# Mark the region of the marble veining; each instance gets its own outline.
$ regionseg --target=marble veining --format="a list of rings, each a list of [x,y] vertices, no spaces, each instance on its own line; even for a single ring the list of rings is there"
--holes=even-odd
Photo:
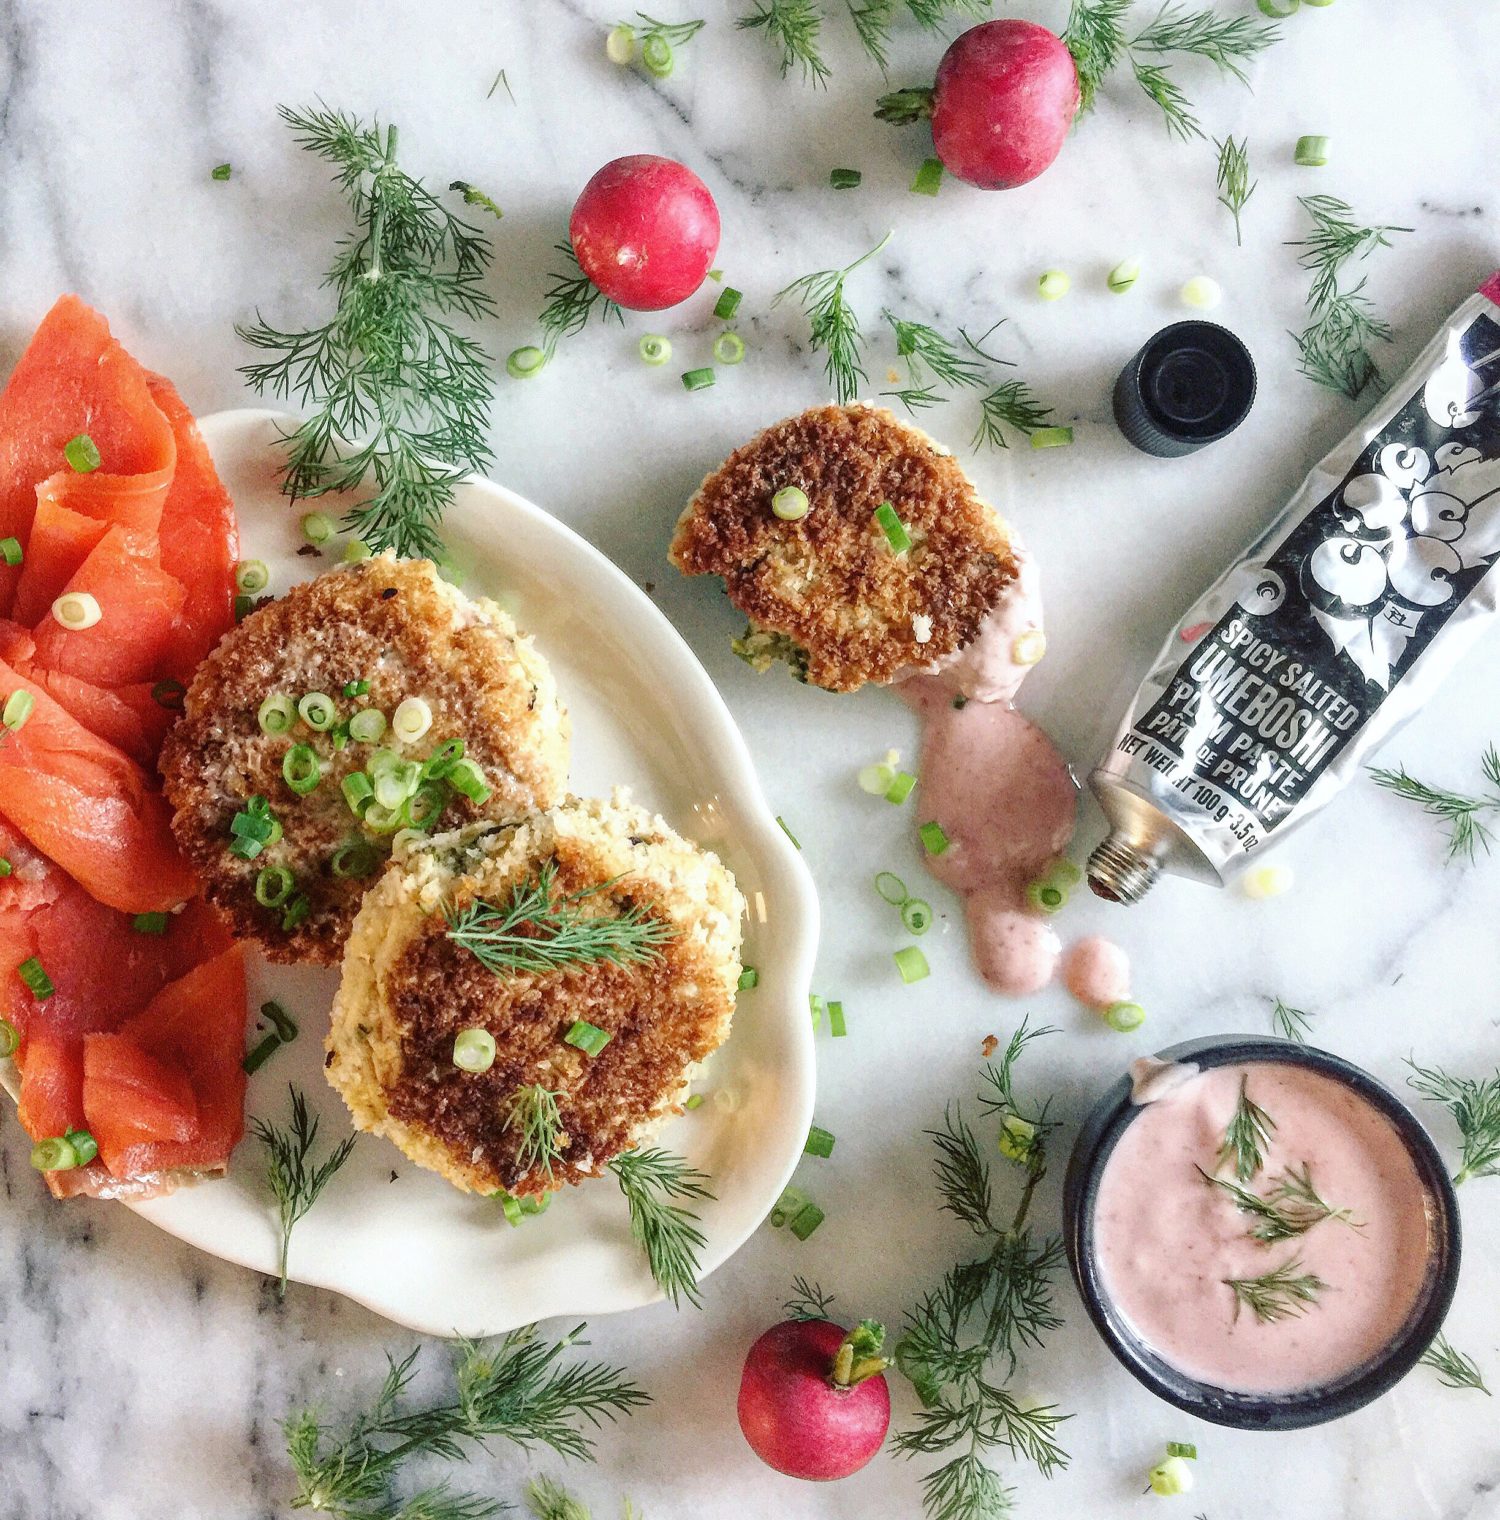
[[[920,1466],[885,1457],[844,1485],[804,1488],[755,1465],[732,1418],[739,1360],[802,1272],[823,1282],[846,1312],[889,1322],[966,1247],[962,1230],[933,1207],[923,1127],[973,1087],[981,1039],[1030,1011],[1063,1031],[1037,1048],[1027,1081],[1054,1091],[1070,1124],[1130,1057],[1192,1034],[1264,1027],[1275,994],[1315,1013],[1315,1039],[1398,1083],[1407,1052],[1480,1076],[1496,1059],[1500,860],[1449,868],[1433,825],[1363,781],[1283,849],[1297,889],[1266,904],[1170,882],[1136,910],[1070,906],[1067,931],[1115,933],[1130,948],[1149,1021],[1137,1037],[1113,1036],[1054,989],[1014,1007],[987,994],[972,972],[951,901],[926,942],[935,975],[911,992],[895,984],[868,882],[884,866],[921,879],[905,818],[854,795],[852,771],[890,746],[915,751],[912,718],[885,693],[839,701],[745,669],[728,652],[734,622],[712,587],[680,581],[662,558],[671,522],[701,474],[753,428],[824,395],[797,313],[770,298],[798,274],[850,260],[893,227],[893,241],[850,285],[873,340],[870,389],[881,390],[892,354],[879,309],[977,333],[1004,316],[993,344],[1078,433],[1073,449],[974,458],[976,480],[1017,522],[1043,567],[1050,653],[1028,683],[1026,706],[1085,770],[1166,627],[1355,419],[1355,409],[1296,376],[1286,328],[1298,326],[1306,280],[1283,241],[1301,235],[1296,193],[1334,192],[1370,218],[1413,228],[1369,265],[1371,293],[1395,325],[1387,372],[1417,352],[1441,317],[1499,261],[1494,176],[1500,141],[1491,95],[1500,16],[1456,0],[1303,8],[1253,76],[1253,94],[1193,70],[1191,86],[1211,134],[1246,133],[1258,182],[1239,249],[1215,196],[1212,148],[1172,142],[1124,84],[1112,86],[1043,180],[1003,197],[946,184],[936,202],[907,194],[923,136],[869,121],[880,78],[832,18],[828,91],[778,79],[760,36],[733,30],[734,5],[652,6],[711,20],[668,82],[615,71],[603,60],[604,0],[439,0],[311,6],[296,0],[11,0],[0,17],[0,355],[7,364],[48,303],[69,287],[102,307],[141,358],[170,372],[199,412],[246,403],[233,324],[260,308],[288,321],[312,314],[339,211],[319,168],[293,149],[273,108],[314,98],[400,122],[405,162],[437,182],[468,178],[498,198],[495,351],[532,340],[550,255],[578,187],[605,159],[630,150],[671,153],[704,173],[724,213],[723,269],[745,292],[747,362],[695,396],[634,359],[640,331],[670,331],[684,361],[706,361],[711,300],[573,340],[539,381],[501,385],[493,419],[497,477],[577,527],[652,591],[724,690],[820,885],[826,923],[818,990],[844,998],[852,1037],[821,1046],[819,1121],[840,1137],[815,1179],[829,1222],[807,1245],[766,1231],[708,1283],[703,1314],[654,1308],[590,1327],[595,1351],[625,1363],[657,1397],[651,1409],[600,1436],[598,1464],[566,1475],[603,1517],[628,1493],[651,1518],[918,1516]],[[328,1293],[294,1289],[284,1306],[254,1276],[192,1252],[116,1206],[56,1207],[35,1183],[18,1126],[0,1122],[0,1520],[266,1520],[289,1513],[280,1419],[295,1406],[351,1411],[413,1338]],[[1025,1369],[1027,1391],[1070,1408],[1071,1467],[1050,1482],[1012,1465],[1019,1516],[1120,1520],[1154,1506],[1224,1520],[1491,1520],[1500,1515],[1500,1433],[1492,1402],[1417,1373],[1389,1397],[1336,1426],[1269,1438],[1202,1428],[1148,1397],[1108,1358],[1064,1285],[1065,1329]],[[1257,408],[1238,434],[1192,459],[1164,465],[1130,452],[1108,420],[1111,378],[1150,331],[1184,314],[1175,292],[1198,272],[1224,285],[1220,318],[1247,339],[1261,373]],[[1495,724],[1500,638],[1492,634],[1386,754],[1453,786],[1472,786]],[[1466,1265],[1449,1332],[1500,1385],[1500,1180],[1463,1187]],[[1198,1489],[1186,1500],[1142,1499],[1142,1475],[1169,1438],[1198,1441]],[[563,1473],[560,1462],[500,1448],[462,1476],[513,1501],[527,1472]],[[942,44],[912,32],[895,47],[894,83],[928,78]],[[1290,148],[1302,132],[1332,137],[1329,168],[1296,170]],[[925,421],[962,450],[975,417],[959,402]],[[1031,295],[1038,272],[1070,270],[1073,294],[1052,306]],[[1144,274],[1128,296],[1107,294],[1104,272],[1136,253]],[[425,1346],[417,1393],[438,1387],[446,1350]],[[833,165],[863,169],[859,192],[828,190]],[[1020,10],[1060,27],[1064,0],[1034,0]],[[1040,1198],[1041,1219],[1057,1217],[1056,1176]]]

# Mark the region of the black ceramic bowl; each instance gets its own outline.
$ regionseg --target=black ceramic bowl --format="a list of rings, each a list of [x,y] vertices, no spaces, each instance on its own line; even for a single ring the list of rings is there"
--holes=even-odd
[[[1362,1070],[1327,1052],[1279,1039],[1229,1035],[1203,1038],[1176,1045],[1157,1053],[1163,1061],[1192,1061],[1201,1068],[1264,1061],[1305,1066],[1354,1090],[1390,1121],[1405,1144],[1427,1194],[1433,1246],[1424,1288],[1404,1326],[1377,1357],[1327,1383],[1283,1395],[1247,1394],[1203,1383],[1173,1366],[1140,1339],[1108,1297],[1097,1268],[1093,1237],[1093,1215],[1101,1176],[1116,1142],[1142,1108],[1131,1103],[1128,1075],[1108,1090],[1091,1111],[1073,1147],[1064,1184],[1065,1244],[1072,1272],[1090,1317],[1111,1351],[1137,1379],[1161,1398],[1204,1420],[1244,1430],[1286,1430],[1326,1422],[1351,1413],[1392,1388],[1414,1365],[1440,1329],[1456,1288],[1460,1259],[1460,1231],[1456,1198],[1441,1158],[1419,1119],[1397,1096]]]

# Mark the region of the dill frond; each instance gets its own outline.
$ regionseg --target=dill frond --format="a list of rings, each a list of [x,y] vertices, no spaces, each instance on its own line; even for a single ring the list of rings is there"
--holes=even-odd
[[[975,387],[985,384],[986,372],[982,365],[960,353],[953,342],[928,325],[898,318],[887,309],[881,313],[894,332],[897,355],[907,360],[914,381],[920,377],[924,368],[945,385],[956,388]]]
[[[980,401],[980,421],[971,445],[976,451],[983,445],[1006,449],[1009,445],[1004,431],[1007,426],[1028,435],[1037,428],[1047,425],[1053,409],[1043,404],[1024,380],[1008,380],[990,390]]]
[[[1412,1074],[1407,1079],[1408,1085],[1424,1097],[1440,1104],[1448,1110],[1458,1128],[1461,1140],[1461,1165],[1453,1180],[1456,1186],[1472,1177],[1500,1176],[1500,1069],[1494,1076],[1480,1080],[1452,1076],[1438,1068],[1423,1068],[1408,1058]]]
[[[822,56],[820,36],[822,17],[815,0],[756,0],[756,10],[738,18],[736,24],[739,29],[761,29],[779,53],[779,73],[784,78],[795,64],[800,67],[804,82],[825,88],[830,72]]]
[[[1236,1109],[1227,1126],[1218,1157],[1219,1166],[1232,1161],[1235,1176],[1241,1184],[1249,1181],[1265,1166],[1264,1153],[1271,1143],[1271,1137],[1276,1127],[1274,1120],[1248,1096],[1248,1076],[1242,1073]]]
[[[876,245],[842,269],[819,270],[795,280],[776,295],[773,306],[794,295],[809,319],[811,349],[825,353],[825,371],[840,404],[853,400],[867,377],[862,364],[863,337],[858,317],[843,297],[846,278],[885,247],[892,235],[888,232]]]
[[[1486,747],[1481,763],[1483,774],[1493,790],[1488,794],[1470,795],[1430,786],[1414,777],[1403,767],[1392,769],[1370,769],[1375,784],[1406,800],[1417,802],[1427,814],[1444,822],[1449,830],[1448,859],[1464,859],[1473,864],[1480,846],[1488,853],[1491,845],[1490,829],[1482,820],[1485,814],[1500,810],[1500,749],[1492,743]]]
[[[1311,1023],[1311,1015],[1305,1011],[1288,1005],[1281,998],[1277,997],[1272,1000],[1271,1021],[1273,1030],[1284,1038],[1305,1044]]]
[[[654,36],[660,37],[673,47],[680,47],[690,41],[707,24],[703,19],[697,19],[679,23],[670,23],[659,21],[640,11],[636,13],[640,25],[640,36],[642,40]]]
[[[800,1320],[824,1320],[829,1318],[835,1299],[833,1295],[826,1294],[818,1284],[809,1282],[805,1277],[798,1275],[793,1278],[793,1297],[784,1302],[782,1307],[788,1318]]]
[[[553,1161],[557,1158],[564,1129],[557,1101],[559,1095],[537,1083],[518,1087],[506,1111],[505,1128],[517,1130],[519,1135],[515,1165],[519,1174],[525,1174],[537,1169],[550,1181],[553,1175]]]
[[[1255,1222],[1248,1231],[1251,1237],[1267,1245],[1302,1235],[1319,1223],[1330,1220],[1361,1228],[1348,1208],[1335,1208],[1322,1199],[1312,1182],[1310,1164],[1304,1163],[1302,1169],[1289,1168],[1275,1180],[1269,1193],[1261,1195],[1235,1181],[1209,1174],[1200,1167],[1196,1168],[1206,1183],[1227,1193],[1239,1211],[1253,1216]]]
[[[628,1151],[608,1163],[628,1203],[632,1235],[646,1255],[653,1278],[676,1307],[683,1298],[701,1308],[701,1296],[697,1284],[699,1257],[706,1240],[698,1226],[697,1216],[671,1200],[711,1200],[714,1196],[707,1186],[710,1180],[679,1157],[659,1149]]]
[[[1238,1318],[1241,1309],[1249,1309],[1260,1323],[1274,1323],[1283,1319],[1303,1315],[1329,1285],[1314,1274],[1301,1272],[1301,1259],[1293,1258],[1258,1277],[1220,1280],[1232,1290],[1234,1298],[1234,1318]]]
[[[1242,245],[1241,214],[1259,183],[1249,179],[1248,140],[1243,137],[1237,145],[1233,136],[1229,135],[1222,141],[1214,140],[1218,152],[1217,169],[1218,201],[1229,210],[1234,220],[1237,247]]]
[[[548,1477],[542,1476],[529,1482],[525,1492],[527,1508],[537,1520],[592,1520],[589,1508]]]
[[[1480,1370],[1473,1358],[1459,1351],[1443,1336],[1439,1334],[1419,1359],[1419,1364],[1435,1370],[1443,1386],[1456,1389],[1471,1389],[1491,1396]]]
[[[545,292],[545,301],[539,320],[543,335],[543,348],[549,356],[554,353],[561,340],[583,331],[596,313],[601,322],[617,321],[623,325],[623,314],[619,306],[604,295],[583,272],[571,244],[565,242],[554,245],[564,264],[562,272],[549,274],[550,284]]]

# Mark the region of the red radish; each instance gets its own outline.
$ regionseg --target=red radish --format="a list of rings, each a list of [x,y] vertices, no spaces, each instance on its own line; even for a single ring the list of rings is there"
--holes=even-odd
[[[766,1464],[789,1476],[819,1482],[847,1477],[867,1464],[882,1445],[890,1423],[890,1395],[883,1372],[890,1362],[880,1355],[885,1330],[874,1321],[864,1321],[851,1332],[826,1320],[789,1320],[772,1327],[755,1342],[746,1358],[738,1399],[738,1419],[749,1445]]]
[[[1003,19],[983,23],[958,36],[944,55],[931,90],[908,89],[881,98],[876,116],[887,121],[907,122],[930,116],[935,152],[946,169],[961,180],[983,189],[1010,189],[1036,178],[1055,160],[1080,108],[1080,90],[1075,62],[1058,35],[1030,21]]]
[[[674,306],[697,291],[712,265],[719,244],[720,218],[714,199],[701,179],[684,165],[659,155],[639,154],[612,160],[588,181],[573,208],[569,227],[572,246],[584,274],[608,299],[629,310],[649,311]]]

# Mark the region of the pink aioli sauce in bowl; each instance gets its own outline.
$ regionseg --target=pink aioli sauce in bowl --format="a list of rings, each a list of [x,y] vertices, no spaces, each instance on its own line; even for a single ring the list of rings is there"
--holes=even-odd
[[[1418,1119],[1393,1093],[1355,1066],[1318,1049],[1271,1039],[1228,1036],[1187,1042],[1140,1063],[1095,1106],[1075,1143],[1065,1183],[1066,1244],[1073,1275],[1095,1326],[1119,1361],[1157,1395],[1206,1420],[1245,1429],[1289,1429],[1341,1417],[1390,1389],[1412,1367],[1440,1328],[1456,1286],[1460,1249],[1457,1206],[1441,1159]]]

